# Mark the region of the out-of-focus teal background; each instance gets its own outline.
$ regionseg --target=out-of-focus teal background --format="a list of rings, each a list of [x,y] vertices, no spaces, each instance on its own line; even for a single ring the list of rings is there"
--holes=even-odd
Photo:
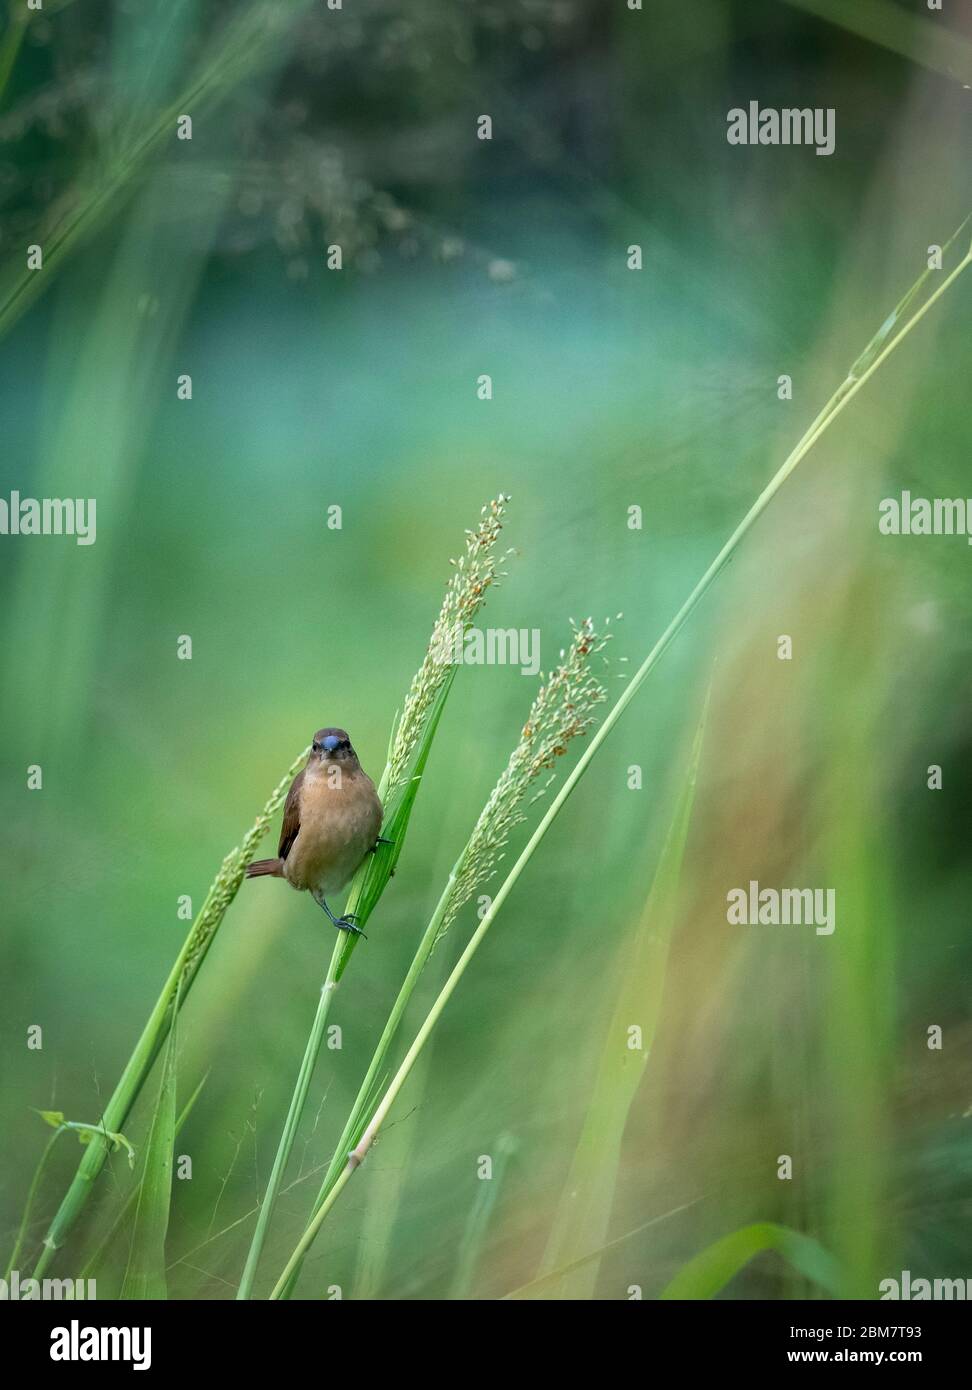
[[[1,495],[97,497],[97,542],[2,536],[4,890],[0,1232],[10,1245],[46,1134],[32,1106],[95,1121],[182,941],[179,895],[200,904],[214,872],[315,727],[343,723],[375,777],[463,534],[489,496],[509,491],[507,580],[490,597],[482,623],[540,629],[543,667],[553,664],[573,616],[625,613],[611,645],[613,699],[709,560],[968,203],[967,42],[945,18],[888,2],[878,33],[848,33],[831,4],[690,2],[637,12],[587,1],[280,6],[272,36],[259,29],[262,8],[199,2],[175,7],[53,4],[0,39]],[[452,1002],[388,1129],[315,1245],[300,1288],[307,1297],[497,1297],[536,1277],[563,1194],[617,995],[624,980],[708,683],[713,694],[657,1032],[607,1183],[617,1183],[594,1297],[653,1296],[701,1247],[750,1221],[777,1220],[814,1236],[843,1262],[847,1291],[866,1298],[899,1270],[956,1278],[968,1272],[969,1120],[969,549],[962,537],[881,537],[876,522],[882,497],[968,495],[969,285],[960,281],[849,408],[787,486],[616,730],[532,862]],[[176,1182],[169,1237],[171,1297],[232,1296],[333,941],[312,902],[271,881],[244,884],[194,988],[181,1024],[180,1101],[209,1073],[178,1150],[192,1156],[192,1181]],[[404,970],[452,863],[517,736],[537,683],[508,667],[460,671],[398,870],[334,1004],[344,1046],[324,1054],[260,1277],[263,1294],[289,1254]],[[727,145],[726,110],[750,102],[835,108],[837,152]],[[837,932],[728,926],[725,893],[748,883],[836,888]],[[809,1287],[773,1255],[760,1257],[728,1286],[730,1297],[799,1297]],[[470,905],[436,954],[405,1027],[404,1044],[476,920]],[[45,1178],[31,1234],[38,1240],[80,1153],[65,1135]],[[89,1249],[129,1179],[117,1156],[76,1243]],[[510,1148],[484,1229],[475,1226],[478,1157]],[[177,142],[170,112],[193,114],[193,140]],[[25,246],[45,245],[45,270],[25,275]],[[479,114],[492,115],[493,141],[475,139]],[[338,242],[345,268],[328,271],[325,248]],[[192,374],[192,401],[175,398],[179,374]],[[629,245],[643,247],[644,270],[626,269]],[[779,635],[793,636],[793,661],[777,660]],[[29,1025],[43,1026],[43,1050],[26,1049]]]

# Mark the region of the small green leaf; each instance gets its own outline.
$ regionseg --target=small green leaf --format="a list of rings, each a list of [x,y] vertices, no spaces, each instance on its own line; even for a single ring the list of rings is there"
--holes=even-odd
[[[126,1137],[119,1132],[107,1131],[99,1127],[83,1125],[70,1125],[66,1127],[77,1128],[79,1140],[82,1144],[88,1144],[97,1138],[106,1139],[113,1150],[123,1147],[126,1151],[130,1168],[134,1169],[136,1156],[134,1147]]]
[[[840,1282],[840,1270],[837,1261],[813,1238],[789,1228],[771,1223],[755,1223],[718,1240],[698,1254],[683,1267],[660,1295],[661,1300],[697,1300],[710,1299],[720,1292],[743,1267],[758,1254],[772,1249],[799,1272],[833,1296],[837,1296]]]
[[[70,1130],[76,1132],[81,1145],[87,1145],[97,1138],[106,1140],[113,1151],[121,1147],[126,1150],[130,1167],[135,1168],[135,1150],[129,1140],[120,1132],[108,1131],[101,1125],[93,1125],[83,1122],[68,1121],[61,1111],[37,1110],[36,1113],[48,1124],[57,1130]]]

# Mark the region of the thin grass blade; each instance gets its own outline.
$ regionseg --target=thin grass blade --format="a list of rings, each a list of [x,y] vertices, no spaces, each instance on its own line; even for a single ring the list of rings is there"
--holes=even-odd
[[[120,1295],[123,1300],[167,1299],[165,1244],[169,1220],[176,1126],[177,1024],[174,1017],[164,1055],[160,1085],[145,1149],[142,1179],[139,1186],[133,1235],[128,1263]]]
[[[744,1266],[761,1253],[773,1250],[806,1278],[833,1296],[838,1296],[842,1278],[838,1262],[813,1238],[789,1228],[771,1223],[756,1223],[725,1236],[702,1251],[684,1266],[659,1296],[663,1300],[706,1300],[718,1294]]]
[[[540,1270],[541,1276],[579,1259],[583,1252],[599,1247],[606,1241],[626,1122],[651,1053],[660,1012],[671,936],[675,924],[682,865],[691,820],[709,703],[707,696],[690,751],[688,765],[653,880],[634,938],[624,950],[619,973],[621,981],[613,1014],[604,1039],[596,1078],[578,1144],[570,1167]],[[586,1301],[594,1297],[600,1261],[592,1260],[576,1273],[544,1288],[544,1296]],[[632,1024],[641,1029],[640,1048],[634,1051],[627,1045]]]

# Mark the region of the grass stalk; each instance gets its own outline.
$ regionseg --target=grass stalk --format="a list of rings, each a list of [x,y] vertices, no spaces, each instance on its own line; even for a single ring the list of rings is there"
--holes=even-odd
[[[94,1277],[101,1262],[138,1200],[141,1185],[136,1183],[127,1195],[116,1216],[89,1257],[78,1278],[84,1279]],[[187,1121],[208,1077],[208,1071],[198,1084],[177,1119],[175,1131],[177,1139]]]
[[[30,1222],[30,1218],[45,1168],[53,1147],[61,1131],[59,1127],[50,1135],[39,1160],[29,1189],[16,1239],[4,1274],[4,1281],[9,1284],[12,1271],[17,1267],[19,1257],[24,1245],[26,1235]]]
[[[100,1121],[98,1131],[121,1132],[169,1031],[176,999],[182,1005],[220,925],[243,880],[245,870],[288,791],[291,781],[306,759],[309,750],[305,749],[279,782],[240,845],[227,855],[191,928]],[[33,1273],[35,1279],[42,1276],[83,1210],[109,1151],[109,1144],[102,1135],[90,1142],[74,1177],[51,1222]]]
[[[382,828],[383,843],[360,867],[352,883],[345,910],[363,927],[386,886],[400,855],[412,810],[457,667],[442,662],[442,653],[457,624],[463,631],[472,621],[499,572],[494,552],[507,497],[502,494],[482,509],[479,528],[467,533],[466,549],[448,585],[423,662],[412,681],[398,724],[390,737],[388,759],[377,790],[386,812]],[[359,939],[357,934],[339,931],[304,1052],[236,1296],[238,1300],[249,1300],[272,1216],[290,1157],[325,1033],[332,997]]]
[[[665,1221],[690,1209],[703,1199],[698,1197],[652,1219],[591,1251],[586,1252],[569,1263],[513,1289],[501,1296],[503,1301],[526,1299],[551,1291],[559,1282],[583,1269],[592,1262],[601,1260],[605,1254],[617,1251],[628,1241]]]
[[[897,331],[893,331],[903,311],[912,304],[930,272],[926,269],[873,336],[840,385],[804,433],[689,593],[593,736],[521,852],[465,948],[416,1035],[401,1064],[335,1182],[306,1227],[270,1297],[281,1298],[327,1216],[374,1141],[446,1005],[513,888],[590,763],[635,696],[744,539],[808,452],[892,353],[972,261],[971,245],[960,262]],[[948,244],[965,228],[967,218]]]
[[[110,156],[92,172],[90,184],[55,225],[37,236],[44,248],[44,274],[12,267],[0,284],[0,337],[6,334],[25,311],[50,284],[62,261],[86,239],[95,233],[123,202],[151,155],[173,136],[178,115],[188,112],[198,116],[208,105],[226,98],[241,79],[268,64],[277,51],[276,42],[287,24],[309,7],[310,0],[287,0],[275,9],[257,0],[246,10],[232,17],[219,37],[211,57],[171,103],[119,154]],[[12,66],[20,40],[17,30],[11,30],[10,52],[0,53],[0,77],[4,77],[3,64]]]
[[[274,1209],[293,1148],[325,1034],[332,999],[358,939],[354,933],[339,931],[336,935],[330,961],[306,1044],[266,1190],[258,1215],[236,1297],[240,1300],[249,1300]],[[399,853],[407,819],[400,814],[387,818],[382,830],[393,843],[390,847],[382,847],[358,872],[352,884],[344,914],[353,914],[362,926],[366,921],[392,873],[387,864]],[[451,682],[444,687],[433,711],[410,786],[409,812],[420,781]],[[377,789],[383,801],[391,776],[390,757]],[[377,891],[366,892],[367,881],[377,875],[382,875]],[[387,872],[382,873],[381,862],[385,861]]]
[[[402,1219],[408,1225],[407,1193],[414,1162],[421,1162],[417,1126],[403,1125],[389,1128],[384,1139],[384,1164],[371,1173],[370,1201],[366,1204],[357,1238],[357,1251],[349,1296],[356,1302],[381,1299]],[[434,1062],[434,1049],[429,1049],[413,1071],[410,1086],[410,1100],[417,1110],[422,1108]],[[443,952],[438,960],[434,955],[423,975],[423,988],[428,999],[433,999],[445,975],[446,963]],[[396,1284],[396,1297],[407,1298],[412,1296]]]
[[[372,1058],[336,1146],[313,1208],[315,1214],[324,1203],[346,1160],[346,1156],[356,1141],[355,1136],[367,1107],[375,1092],[375,1085],[406,1008],[438,938],[449,902],[450,893],[456,882],[457,864],[450,873],[446,886],[420,942],[386,1022]],[[286,1297],[292,1293],[299,1271],[299,1261],[288,1275]],[[317,1043],[318,1049],[323,1031],[322,1023]],[[333,960],[328,979],[332,978],[334,964]]]
[[[605,1244],[613,1207],[624,1134],[634,1100],[649,1063],[661,1012],[670,944],[675,929],[684,855],[691,822],[711,693],[711,685],[696,729],[666,835],[636,928],[622,945],[616,1000],[603,1040],[587,1109],[538,1273],[541,1277],[572,1263],[580,1254]],[[594,1297],[601,1262],[595,1260],[548,1291],[548,1298],[588,1301]],[[641,1047],[635,1052],[627,1045],[626,1028],[636,1020],[641,1028]]]
[[[496,867],[512,829],[525,819],[521,805],[543,771],[550,770],[571,739],[585,733],[593,721],[589,712],[607,696],[589,670],[590,658],[601,651],[607,639],[596,636],[589,618],[573,629],[573,638],[558,667],[543,681],[531,707],[519,740],[453,868],[414,955],[332,1157],[314,1207],[317,1211],[337,1178],[348,1153],[360,1139],[365,1118],[389,1050],[410,999],[436,945],[480,883],[489,878]],[[286,1296],[292,1294],[299,1266],[288,1277]]]
[[[163,1300],[167,1298],[165,1246],[170,1216],[177,1112],[176,1107],[178,1027],[178,995],[173,1007],[173,1017],[163,1058],[159,1089],[145,1145],[141,1178],[139,1182],[131,1244],[119,1299],[126,1300]]]
[[[456,1268],[448,1295],[450,1301],[463,1301],[469,1298],[486,1243],[492,1218],[511,1160],[517,1149],[517,1142],[511,1134],[502,1134],[495,1145],[495,1158],[491,1178],[487,1181],[479,1181],[469,1212],[459,1249]]]
[[[8,0],[7,28],[0,46],[0,100],[2,100],[25,36],[30,16],[25,4],[18,4],[13,0]]]

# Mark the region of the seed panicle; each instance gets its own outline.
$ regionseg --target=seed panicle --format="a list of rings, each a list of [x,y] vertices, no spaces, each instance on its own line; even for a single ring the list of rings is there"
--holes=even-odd
[[[498,557],[495,549],[509,495],[501,493],[482,508],[480,522],[476,530],[467,530],[464,554],[449,562],[453,568],[422,664],[414,676],[403,704],[390,755],[386,801],[390,799],[405,786],[422,733],[440,692],[454,670],[440,658],[451,642],[457,629],[465,633],[483,602],[487,591],[504,574],[500,567],[510,551]]]
[[[524,808],[543,796],[554,779],[557,760],[566,753],[571,740],[584,735],[595,722],[593,710],[606,699],[606,691],[591,669],[591,659],[602,652],[611,634],[597,634],[590,617],[578,624],[572,623],[573,637],[556,668],[543,678],[517,744],[481,812],[461,859],[439,933],[440,938],[478,887],[496,871],[512,830],[526,819]],[[538,787],[537,780],[545,771],[551,773]]]

